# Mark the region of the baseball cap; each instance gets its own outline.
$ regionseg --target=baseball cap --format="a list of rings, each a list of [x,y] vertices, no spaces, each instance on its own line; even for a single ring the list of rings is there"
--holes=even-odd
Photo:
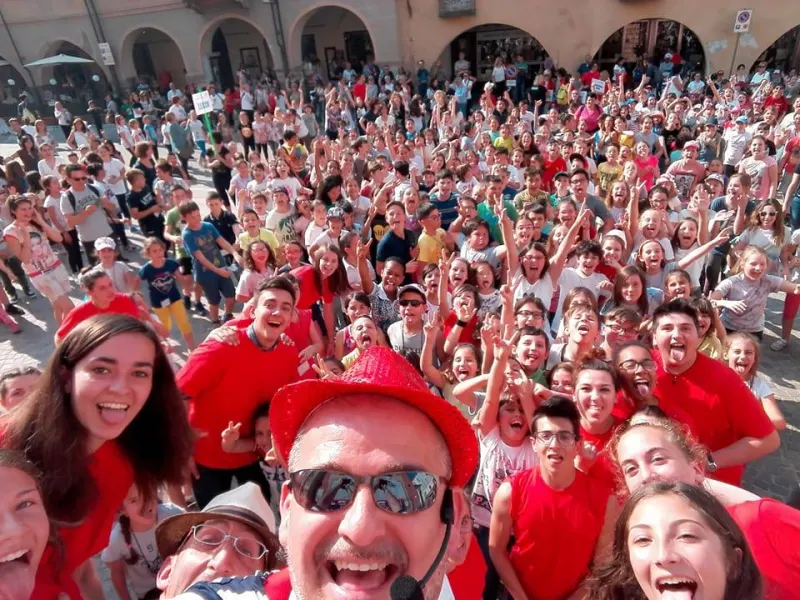
[[[747,117],[743,115],[738,117],[737,117],[735,121],[738,124],[747,124],[749,121]]]
[[[94,241],[96,242],[94,243],[95,250],[100,250],[107,249],[116,250],[116,243],[112,238],[108,237],[101,237]]]
[[[471,426],[456,407],[444,399],[431,393],[421,376],[407,360],[390,348],[374,346],[364,351],[355,362],[341,377],[322,380],[306,380],[287,385],[274,395],[270,408],[270,415],[273,444],[283,463],[287,465],[291,448],[304,423],[315,410],[325,403],[335,398],[354,394],[390,397],[415,408],[427,416],[441,434],[446,444],[451,458],[452,472],[449,484],[454,487],[464,487],[477,470],[479,454],[477,439]]]
[[[706,125],[711,125],[718,126],[719,124],[717,117],[713,116],[709,117],[706,121]]]
[[[194,526],[212,520],[226,519],[236,521],[249,527],[257,533],[270,552],[270,556],[275,556],[280,545],[276,535],[276,526],[274,514],[264,498],[259,486],[252,482],[248,482],[238,487],[216,496],[201,511],[184,513],[169,517],[161,522],[156,529],[156,541],[159,554],[165,558],[176,553]]]
[[[284,186],[278,186],[272,189],[273,194],[278,193],[282,193],[288,195],[286,196],[290,196],[288,188]]]
[[[664,58],[668,60],[672,59],[672,54],[670,53],[666,53],[664,56]]]
[[[329,208],[327,212],[327,219],[344,219],[344,212],[341,207],[336,206],[332,206],[334,207]]]
[[[398,291],[398,300],[406,293],[414,293],[419,295],[425,301],[427,301],[427,297],[423,287],[418,284],[413,284],[413,283],[401,287]]]
[[[684,144],[683,148],[685,149],[690,148],[699,149],[699,143],[695,140],[689,140]]]
[[[713,180],[718,182],[724,186],[725,182],[723,176],[719,174],[713,173],[706,176],[705,181],[706,182]]]
[[[565,178],[569,179],[570,175],[566,172],[564,171],[560,171],[555,174],[553,178],[554,181],[560,178]]]

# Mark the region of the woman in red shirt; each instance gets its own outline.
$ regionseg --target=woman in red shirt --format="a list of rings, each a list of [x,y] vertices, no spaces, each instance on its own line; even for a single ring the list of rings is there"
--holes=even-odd
[[[332,355],[335,330],[335,326],[333,302],[335,297],[346,293],[350,290],[342,257],[338,248],[332,244],[327,243],[320,246],[312,257],[312,265],[303,265],[289,272],[296,278],[299,288],[299,293],[295,308],[299,310],[311,309],[316,320],[324,326],[326,339],[326,355]],[[321,300],[322,309],[320,314],[318,304]]]
[[[636,415],[611,443],[609,451],[621,473],[628,491],[632,492],[653,480],[676,481],[703,487],[722,503],[742,530],[764,580],[766,598],[794,598],[800,588],[800,512],[786,505],[771,499],[764,499],[742,489],[722,482],[705,478],[706,452],[676,422],[668,419],[640,416]]]
[[[139,320],[123,315],[100,315],[78,324],[57,347],[41,377],[40,383],[23,405],[3,419],[3,447],[22,452],[42,473],[42,498],[48,514],[58,525],[60,546],[49,544],[37,572],[33,600],[53,600],[63,593],[72,600],[103,597],[102,589],[89,559],[105,547],[118,509],[134,481],[147,497],[154,497],[158,487],[165,483],[180,483],[190,456],[192,438],[184,404],[174,380],[172,370],[155,333]]]

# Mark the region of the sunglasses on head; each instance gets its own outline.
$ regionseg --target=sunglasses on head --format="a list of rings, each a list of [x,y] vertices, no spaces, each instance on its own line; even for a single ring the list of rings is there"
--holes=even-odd
[[[418,299],[402,299],[398,301],[399,306],[404,307],[410,306],[415,308],[423,305],[423,301]]]
[[[289,473],[289,481],[293,496],[302,507],[313,512],[327,513],[339,511],[351,505],[359,487],[365,485],[370,488],[373,501],[378,508],[390,514],[403,515],[418,513],[431,507],[436,499],[440,477],[425,471],[410,470],[393,472],[372,476],[358,476],[338,471],[322,469],[307,469]]]

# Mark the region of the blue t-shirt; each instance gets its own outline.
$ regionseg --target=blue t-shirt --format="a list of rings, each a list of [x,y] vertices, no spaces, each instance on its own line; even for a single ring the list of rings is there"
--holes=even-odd
[[[439,198],[438,194],[431,194],[429,197],[430,202],[438,209],[441,217],[441,227],[446,230],[447,230],[451,223],[458,218],[458,202],[461,196],[456,192],[452,190],[447,200],[443,200]]]
[[[417,239],[416,235],[409,229],[405,229],[404,233],[405,237],[401,238],[392,231],[388,229],[378,244],[376,259],[379,262],[384,262],[389,258],[399,258],[404,265],[411,261],[411,250],[416,245]]]
[[[147,282],[148,286],[151,305],[155,308],[159,308],[166,307],[173,303],[181,300],[181,294],[178,287],[174,273],[179,267],[178,263],[171,258],[167,258],[164,265],[160,267],[155,267],[149,262],[140,268],[139,275],[141,279]]]
[[[182,231],[182,240],[185,249],[192,258],[194,277],[197,282],[212,280],[220,275],[208,270],[200,264],[195,255],[196,250],[200,250],[209,262],[216,267],[223,269],[226,265],[224,257],[217,243],[217,238],[222,236],[212,224],[203,221],[199,230],[192,230],[187,227]]]

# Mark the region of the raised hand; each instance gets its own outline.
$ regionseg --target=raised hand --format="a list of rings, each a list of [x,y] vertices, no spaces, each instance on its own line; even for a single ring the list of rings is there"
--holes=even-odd
[[[231,452],[234,447],[236,442],[240,439],[240,433],[241,423],[234,423],[233,421],[229,421],[228,427],[221,432],[221,445],[223,449],[228,452]]]

